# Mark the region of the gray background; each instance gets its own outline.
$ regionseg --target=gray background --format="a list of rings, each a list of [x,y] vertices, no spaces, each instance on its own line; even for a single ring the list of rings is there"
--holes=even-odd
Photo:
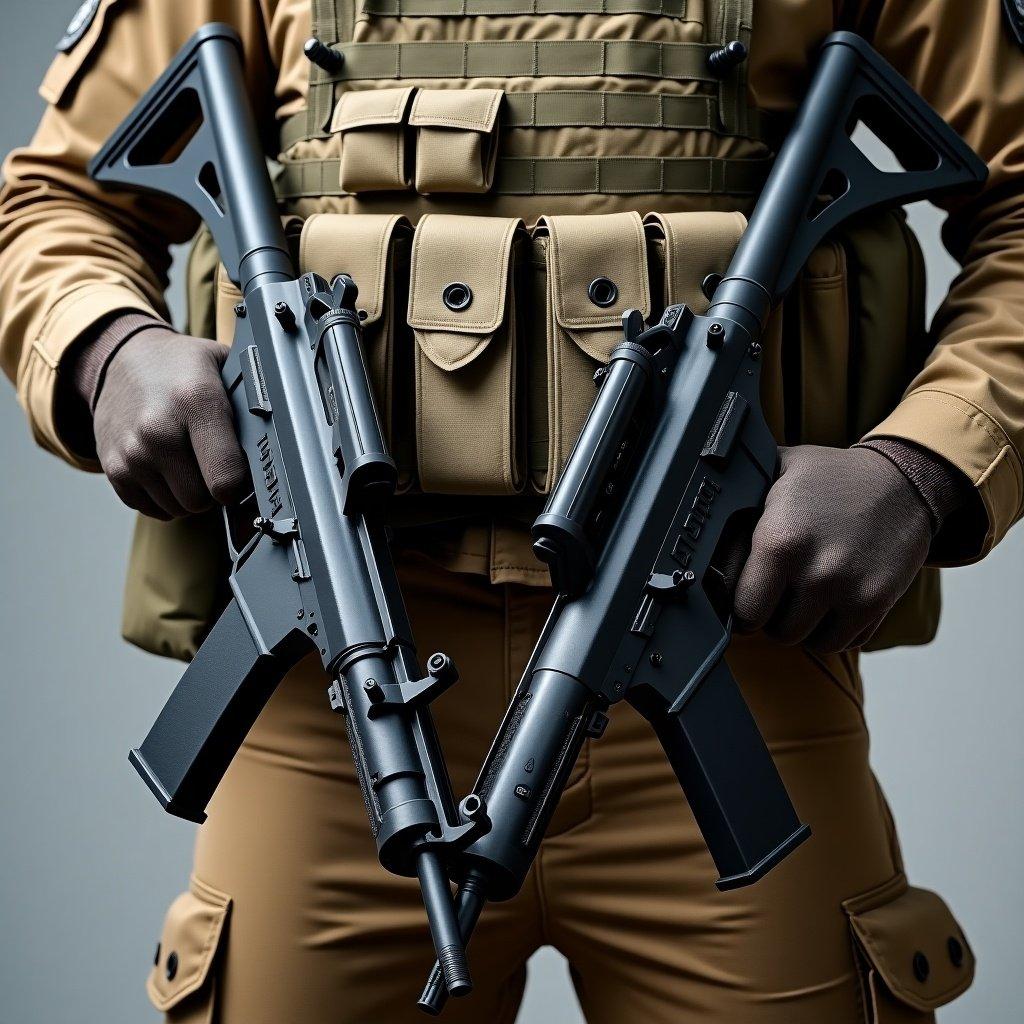
[[[143,735],[180,671],[177,665],[141,653],[119,641],[119,605],[131,520],[103,480],[74,472],[33,448],[12,391],[7,386],[0,408],[3,468],[0,498],[0,651],[4,652],[0,716],[0,1024],[129,1024],[156,1019],[142,990],[165,905],[180,891],[187,876],[192,836],[189,825],[162,815],[125,761],[126,749]],[[986,564],[946,574],[946,614],[939,638],[931,647],[872,656],[865,663],[875,766],[895,809],[912,881],[941,891],[960,918],[981,960],[977,980],[970,992],[941,1015],[943,1023],[999,1024],[1020,1019],[1020,938],[1024,901],[1020,872],[1024,841],[1020,812],[1024,761],[1019,733],[1024,713],[1021,577],[1024,570],[1024,531],[1017,530]],[[43,105],[33,91],[75,6],[70,0],[2,0],[0,153],[28,140]],[[521,1022],[572,1024],[580,1019],[561,956],[549,949],[535,956]],[[928,207],[912,211],[931,263],[933,307],[953,269],[938,246],[938,216]]]

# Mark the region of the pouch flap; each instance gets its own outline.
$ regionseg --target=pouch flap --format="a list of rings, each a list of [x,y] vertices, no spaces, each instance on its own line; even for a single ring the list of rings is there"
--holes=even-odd
[[[331,122],[331,132],[339,132],[362,127],[396,125],[402,122],[415,87],[398,88],[365,90],[342,93],[337,102]]]
[[[437,127],[472,130],[488,133],[494,129],[499,108],[504,94],[502,90],[475,88],[457,88],[453,89],[420,89],[413,103],[408,124],[417,127]]]
[[[299,258],[301,272],[315,272],[330,282],[342,272],[352,277],[358,288],[358,306],[366,315],[362,321],[366,326],[375,323],[383,314],[390,243],[397,229],[410,230],[409,222],[400,215],[346,214],[314,214],[306,220],[301,234]]]
[[[431,214],[421,218],[416,227],[411,260],[408,320],[423,353],[441,369],[451,371],[466,365],[481,353],[505,319],[513,242],[522,225],[520,219]],[[462,309],[454,310],[444,303],[448,285],[459,284],[469,290],[470,300]]]
[[[652,237],[664,239],[665,254],[666,305],[684,303],[700,316],[706,312],[709,302],[702,290],[702,283],[708,275],[725,273],[747,224],[746,218],[741,213],[707,212],[684,212],[669,214],[648,214],[643,221]]]
[[[622,340],[621,317],[627,309],[638,308],[646,319],[651,314],[651,299],[644,225],[638,212],[608,215],[568,215],[542,218],[537,227],[548,233],[548,287],[556,320],[582,350],[594,359],[605,363],[617,343]],[[615,289],[614,300],[603,306],[595,303],[590,295],[592,283],[601,278],[611,282]]]
[[[928,890],[908,886],[901,874],[887,885],[864,896],[844,902],[859,948],[894,997],[906,1005],[923,1012],[931,1011],[952,1001],[969,987],[974,977],[975,960],[964,934],[942,898]]]
[[[206,982],[220,942],[231,905],[231,899],[194,877],[190,881],[190,890],[178,896],[167,911],[155,963],[147,981],[147,992],[152,1003],[159,1011],[167,1011],[198,990]]]

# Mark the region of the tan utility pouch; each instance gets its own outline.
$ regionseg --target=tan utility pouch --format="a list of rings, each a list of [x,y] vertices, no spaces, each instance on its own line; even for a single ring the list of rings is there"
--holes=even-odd
[[[302,272],[315,272],[330,282],[339,274],[349,274],[357,285],[364,354],[385,436],[399,469],[399,490],[407,489],[411,483],[413,459],[411,411],[412,341],[405,320],[412,229],[408,221],[399,215],[315,214],[305,221],[300,242],[299,262]]]
[[[705,314],[710,303],[704,283],[710,278],[723,276],[747,224],[746,218],[740,213],[711,213],[648,214],[644,219],[644,224],[655,252],[655,264],[664,268],[656,306],[660,308],[683,302],[698,315]]]
[[[340,186],[344,192],[388,191],[409,189],[410,183],[410,150],[407,143],[406,115],[414,89],[407,87],[341,93],[335,108],[331,123],[331,131],[341,135]]]
[[[530,425],[533,487],[547,494],[563,469],[594,399],[593,376],[622,338],[621,318],[626,309],[637,308],[648,318],[652,308],[646,241],[641,216],[632,212],[610,215],[545,217],[538,224],[533,234],[544,256],[543,297],[536,295],[534,305]],[[540,311],[544,310],[546,332],[540,334]]]
[[[927,1024],[934,1021],[934,1011],[954,1000],[972,985],[976,962],[966,938],[945,902],[935,892],[908,886],[905,876],[899,875],[890,882],[862,896],[845,901],[843,906],[850,920],[861,983],[865,1024]]]
[[[213,1024],[216,1011],[216,958],[225,937],[231,902],[229,897],[193,877],[188,891],[177,897],[167,911],[154,962],[146,986],[148,996],[154,1007],[166,1014],[166,1020],[172,1024]]]
[[[517,270],[524,233],[521,220],[433,214],[420,219],[413,242],[408,320],[415,336],[415,389],[417,464],[420,486],[424,492],[499,495],[517,494],[523,487],[520,366],[523,354],[516,306]]]
[[[408,124],[416,129],[415,190],[422,194],[443,192],[462,193],[483,193],[489,190],[493,182],[497,151],[497,116],[504,94],[501,89],[420,89],[413,102]]]

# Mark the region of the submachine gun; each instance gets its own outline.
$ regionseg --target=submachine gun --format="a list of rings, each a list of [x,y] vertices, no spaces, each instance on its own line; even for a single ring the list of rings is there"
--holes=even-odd
[[[209,225],[230,278],[241,287],[236,336],[222,374],[255,490],[228,521],[231,600],[189,666],[142,745],[131,752],[130,761],[168,812],[201,823],[207,803],[255,719],[286,672],[309,652],[317,652],[331,680],[331,704],[346,714],[349,739],[381,863],[391,872],[419,878],[447,992],[464,995],[471,987],[446,869],[449,848],[468,843],[487,825],[478,798],[470,797],[457,812],[427,705],[458,677],[445,654],[429,657],[426,675],[420,671],[380,514],[396,486],[397,472],[384,444],[362,355],[354,283],[344,275],[331,284],[312,273],[296,277],[241,72],[241,43],[233,28],[213,24],[195,34],[90,164],[96,180],[154,191],[184,201]],[[237,539],[232,524],[248,508],[252,529]]]
[[[731,517],[759,512],[777,469],[777,447],[761,413],[759,398],[761,339],[767,321],[817,244],[842,221],[861,212],[981,184],[987,168],[955,133],[864,40],[842,31],[827,38],[810,88],[706,317],[674,305],[649,329],[635,310],[624,316],[625,339],[599,374],[599,393],[567,465],[533,531],[535,554],[548,565],[558,598],[475,785],[475,793],[485,802],[492,827],[454,857],[460,927],[467,940],[486,901],[508,899],[519,891],[585,738],[603,732],[606,708],[624,698],[649,720],[666,751],[720,874],[719,889],[733,889],[756,882],[807,838],[759,730],[723,657],[732,634],[728,612],[716,606],[713,556]],[[850,137],[861,121],[890,147],[903,169],[887,173],[874,165]],[[446,990],[437,966],[419,1002],[424,1011],[438,1013]]]

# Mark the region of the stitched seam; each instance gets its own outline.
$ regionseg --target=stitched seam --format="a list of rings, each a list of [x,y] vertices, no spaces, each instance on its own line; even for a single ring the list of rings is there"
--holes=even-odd
[[[50,356],[48,352],[42,347],[41,342],[37,341],[32,341],[31,349],[47,367],[50,371],[55,372],[60,361]]]
[[[984,410],[968,399],[940,388],[920,388],[911,392],[906,398],[912,398],[918,395],[930,394],[940,396],[944,399],[951,399],[952,401],[939,401],[947,407],[953,408],[962,413],[969,419],[983,429],[993,442],[1001,448],[1008,445],[1012,447],[1012,443],[999,424]],[[972,414],[968,415],[964,410],[964,406],[972,410]]]

